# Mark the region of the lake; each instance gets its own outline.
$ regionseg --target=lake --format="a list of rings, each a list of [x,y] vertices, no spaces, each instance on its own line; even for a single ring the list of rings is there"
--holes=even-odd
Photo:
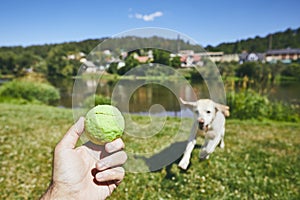
[[[149,82],[142,80],[125,80],[120,82],[116,81],[101,80],[98,84],[98,80],[93,79],[87,80],[81,79],[77,79],[77,82],[80,87],[76,95],[79,96],[79,100],[77,97],[77,103],[83,100],[94,93],[109,97],[113,95],[115,99],[123,101],[128,101],[125,106],[123,102],[117,106],[123,111],[125,110],[132,113],[147,114],[152,105],[160,104],[165,109],[164,111],[170,116],[177,116],[180,112],[180,105],[177,97],[181,97],[185,99],[195,99],[194,92],[198,98],[210,98],[208,89],[205,83],[193,83],[189,84],[191,87],[182,84],[177,82],[165,80],[160,82]],[[270,100],[273,100],[300,105],[300,94],[299,90],[300,82],[285,82],[277,85],[257,86],[255,87],[261,87],[256,89],[261,91],[268,96]],[[59,106],[71,108],[72,106],[72,100],[73,86],[75,79],[56,79],[51,81],[53,85],[60,89],[61,99]],[[176,88],[176,91],[170,91],[170,87]],[[239,86],[236,86],[235,90],[239,90]],[[160,114],[158,110],[156,114]],[[82,106],[78,104],[77,106]]]

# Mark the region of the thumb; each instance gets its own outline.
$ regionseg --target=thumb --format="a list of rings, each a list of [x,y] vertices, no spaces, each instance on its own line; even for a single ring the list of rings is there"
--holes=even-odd
[[[79,138],[83,132],[84,130],[84,117],[80,117],[78,121],[70,128],[61,140],[58,145],[60,148],[61,149],[73,149],[75,146]]]

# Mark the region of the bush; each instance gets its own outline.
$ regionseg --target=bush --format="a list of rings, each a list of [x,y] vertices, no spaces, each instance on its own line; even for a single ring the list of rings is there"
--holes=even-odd
[[[245,119],[258,118],[262,118],[267,117],[268,110],[268,106],[269,102],[267,98],[256,93],[253,91],[249,90],[247,91],[238,93],[232,92],[227,95],[227,103],[230,107],[231,115],[234,118]]]
[[[23,103],[28,102],[33,102],[53,105],[53,104],[57,103],[60,98],[60,96],[59,92],[56,88],[49,84],[45,83],[41,83],[26,81],[19,81],[15,80],[4,84],[0,87],[0,94],[1,98],[15,102],[18,100]]]
[[[269,118],[272,119],[280,121],[287,121],[296,122],[300,121],[299,113],[298,115],[296,111],[296,110],[293,106],[285,104],[281,102],[273,102],[270,107]]]
[[[109,66],[107,70],[108,73],[113,74],[117,74],[118,68],[118,63],[116,62],[112,62]]]
[[[281,102],[270,102],[267,96],[261,95],[252,90],[245,90],[247,91],[237,93],[233,92],[227,94],[227,103],[230,108],[232,118],[245,119],[266,119],[264,118],[282,121],[299,121],[299,116],[296,112],[291,105],[288,105]]]
[[[110,98],[109,97],[105,97],[101,95],[92,95],[88,97],[84,100],[83,105],[86,108],[91,108],[97,105],[111,105],[112,103]]]
[[[300,80],[300,64],[294,63],[293,63],[289,65],[282,71],[281,75],[295,78],[296,79]]]

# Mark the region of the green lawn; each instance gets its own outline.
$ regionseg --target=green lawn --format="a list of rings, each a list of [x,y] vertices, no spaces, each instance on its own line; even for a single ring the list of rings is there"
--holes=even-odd
[[[227,119],[225,142],[226,146],[224,150],[218,148],[207,161],[199,162],[197,157],[200,149],[196,148],[193,152],[190,166],[186,172],[180,171],[175,163],[159,171],[150,173],[127,173],[123,182],[113,194],[110,199],[289,199],[300,199],[299,189],[300,185],[300,124],[292,123],[265,121],[243,121]],[[51,176],[52,154],[55,145],[73,122],[72,111],[68,109],[63,109],[40,105],[22,105],[0,104],[0,160],[1,164],[0,177],[0,199],[36,199],[47,189]],[[158,136],[159,140],[152,139],[147,145],[132,142],[130,138],[123,137],[129,151],[135,149],[150,151],[156,143],[158,147],[163,139],[172,138],[172,132],[177,128],[178,118],[168,118],[166,126]],[[139,124],[149,120],[138,117]],[[202,139],[198,138],[200,144]]]

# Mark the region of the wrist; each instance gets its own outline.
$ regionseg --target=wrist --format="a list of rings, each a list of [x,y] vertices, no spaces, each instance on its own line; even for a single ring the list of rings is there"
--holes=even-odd
[[[52,182],[45,193],[40,199],[41,200],[47,200],[58,199],[56,200],[63,199],[68,199],[67,197],[67,193],[64,192],[64,190],[60,189],[58,185],[53,182]]]

